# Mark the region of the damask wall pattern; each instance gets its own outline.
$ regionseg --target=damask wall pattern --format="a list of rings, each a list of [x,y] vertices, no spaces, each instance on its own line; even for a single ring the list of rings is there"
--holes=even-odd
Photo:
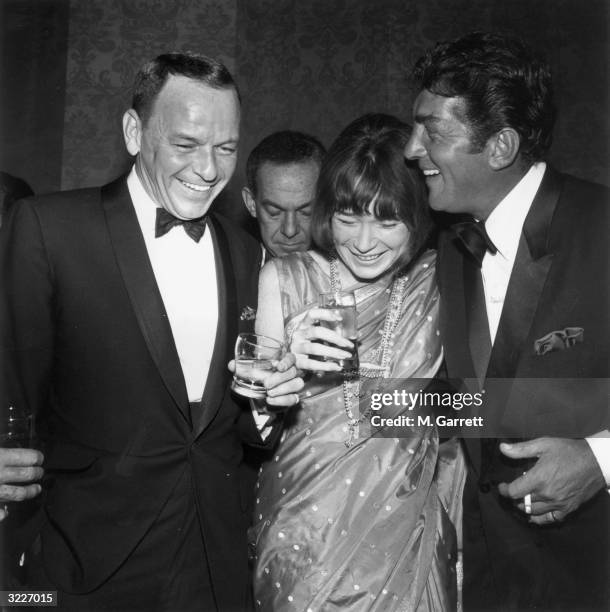
[[[348,122],[366,112],[377,111],[390,112],[409,122],[415,93],[408,79],[408,74],[417,58],[436,41],[450,39],[476,29],[508,31],[519,36],[546,57],[552,68],[560,112],[550,159],[561,169],[598,182],[610,183],[608,172],[608,143],[610,139],[610,125],[608,119],[608,3],[604,0],[535,0],[378,0],[374,2],[363,0],[238,0],[237,29],[238,39],[236,56],[237,74],[245,92],[243,145],[246,152],[261,138],[276,129],[293,128],[311,132],[328,144]]]
[[[264,136],[277,129],[300,129],[318,136],[327,146],[348,122],[368,111],[389,112],[409,121],[414,94],[407,76],[415,60],[435,41],[458,36],[474,29],[496,29],[513,31],[546,55],[553,69],[560,112],[551,158],[560,169],[600,182],[609,182],[607,143],[610,139],[608,116],[608,4],[604,0],[370,0],[70,0],[62,188],[101,184],[129,167],[121,136],[120,117],[129,103],[130,89],[137,68],[147,59],[165,50],[190,49],[218,57],[233,71],[243,95],[242,143],[238,170],[225,199],[231,201],[236,215],[244,213],[238,199],[247,152]]]
[[[147,60],[161,53],[176,50],[190,50],[216,57],[234,71],[235,29],[235,10],[233,2],[215,0],[71,0],[64,138],[62,189],[103,184],[129,168],[129,159],[122,140],[121,117],[130,104],[132,85],[138,68]]]

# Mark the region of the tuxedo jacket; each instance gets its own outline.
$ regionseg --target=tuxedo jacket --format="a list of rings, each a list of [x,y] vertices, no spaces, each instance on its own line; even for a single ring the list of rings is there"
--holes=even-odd
[[[524,224],[496,336],[487,369],[484,400],[480,411],[494,440],[473,439],[473,429],[463,432],[470,467],[464,497],[465,604],[470,602],[469,582],[482,593],[486,588],[484,578],[471,572],[486,573],[489,590],[500,594],[496,600],[481,601],[481,606],[512,605],[518,607],[563,605],[573,596],[576,608],[586,607],[586,599],[578,599],[591,580],[593,589],[604,591],[607,602],[608,540],[608,494],[603,491],[558,526],[543,528],[532,526],[497,493],[497,483],[513,481],[528,466],[505,460],[499,451],[497,438],[534,438],[546,435],[579,439],[608,428],[609,309],[608,304],[608,189],[561,174],[548,167]],[[468,276],[479,270],[449,230],[440,236],[438,273],[441,298],[440,321],[448,373],[451,378],[476,379],[469,343],[469,326],[474,317],[467,291]],[[535,342],[550,333],[571,327],[582,328],[581,341],[561,350],[542,351]],[[574,590],[553,601],[549,592],[563,582]],[[579,575],[585,581],[575,588]]]
[[[3,230],[2,269],[5,290],[3,339],[10,358],[5,359],[5,395],[23,402],[36,416],[45,454],[42,508],[38,517],[45,570],[57,587],[71,593],[91,592],[107,580],[146,535],[185,470],[189,470],[215,598],[220,609],[243,609],[248,587],[246,531],[249,490],[239,480],[243,441],[260,442],[250,411],[230,394],[227,363],[232,357],[237,332],[249,330],[254,322],[239,317],[247,306],[256,307],[260,248],[256,241],[222,217],[209,213],[208,230],[212,234],[217,270],[219,318],[212,361],[199,413],[191,414],[184,379],[169,324],[124,177],[104,187],[55,194],[21,201]]]

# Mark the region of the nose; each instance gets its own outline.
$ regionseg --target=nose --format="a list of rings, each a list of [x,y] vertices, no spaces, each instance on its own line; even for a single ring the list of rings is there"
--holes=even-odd
[[[288,238],[292,238],[299,233],[299,229],[295,211],[284,213],[281,227],[281,231],[284,236]]]
[[[376,240],[370,223],[362,222],[359,227],[354,242],[354,248],[361,253],[365,253],[371,250],[376,244]]]
[[[201,147],[193,164],[193,171],[207,183],[211,183],[215,181],[218,175],[218,168],[214,151],[208,150],[203,147]]]
[[[412,160],[419,159],[425,156],[426,152],[422,138],[423,126],[416,124],[413,128],[411,135],[405,147],[404,155],[407,159]]]

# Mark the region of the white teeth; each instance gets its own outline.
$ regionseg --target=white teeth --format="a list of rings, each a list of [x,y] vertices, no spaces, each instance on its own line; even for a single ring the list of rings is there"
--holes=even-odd
[[[211,186],[207,185],[200,185],[194,184],[178,179],[183,185],[190,189],[198,192],[202,192],[207,191],[211,189]]]
[[[428,170],[423,170],[423,174],[426,176],[434,176],[440,174],[440,173],[438,170],[434,169],[430,169]]]
[[[357,258],[363,261],[371,261],[376,259],[380,257],[382,255],[380,254],[377,254],[373,255],[366,255],[368,256],[362,255],[356,255]]]

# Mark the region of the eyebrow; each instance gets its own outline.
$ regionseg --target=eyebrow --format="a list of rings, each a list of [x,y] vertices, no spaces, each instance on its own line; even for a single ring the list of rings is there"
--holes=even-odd
[[[188,141],[194,143],[198,143],[199,141],[198,139],[189,135],[184,134],[180,133],[178,133],[170,136],[171,139],[182,140]]]
[[[174,139],[187,141],[196,144],[202,144],[199,138],[187,134],[181,133],[177,133],[170,136],[170,139]],[[229,144],[238,146],[239,138],[229,138],[223,142],[217,143],[212,146],[221,146]]]
[[[260,204],[268,207],[272,207],[285,212],[286,209],[282,208],[279,204],[269,199],[263,199]],[[299,211],[312,205],[313,203],[313,199],[300,205],[295,211]]]
[[[420,123],[432,123],[437,124],[442,122],[443,120],[439,117],[433,114],[416,114],[414,118],[415,122]]]

